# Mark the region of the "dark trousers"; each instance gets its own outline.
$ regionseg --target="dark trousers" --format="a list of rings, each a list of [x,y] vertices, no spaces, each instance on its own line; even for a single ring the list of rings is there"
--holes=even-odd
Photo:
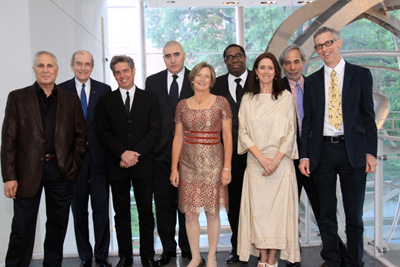
[[[190,252],[190,248],[186,232],[185,217],[178,209],[178,189],[172,186],[169,179],[171,171],[170,170],[170,163],[164,161],[162,162],[155,162],[154,174],[155,176],[154,191],[154,195],[156,210],[157,229],[162,245],[164,251],[171,252],[175,252],[177,244],[175,237],[176,219],[178,214],[179,229],[178,240],[179,246],[183,252]]]
[[[231,170],[232,178],[232,182],[228,185],[229,207],[228,218],[232,234],[231,238],[232,250],[236,255],[237,251],[237,239],[239,218],[241,197],[242,192],[243,178],[247,163],[247,155],[238,155],[235,151],[232,156],[232,172]]]
[[[42,190],[44,187],[46,206],[46,214],[47,218],[46,225],[46,231],[44,245],[44,257],[43,266],[61,266],[63,255],[63,245],[68,224],[69,210],[72,194],[72,190],[73,182],[69,181],[62,177],[56,160],[52,160],[44,163],[44,167],[41,185],[35,197],[27,198],[17,197],[14,201],[14,216],[12,222],[12,226],[9,245],[6,257],[6,267],[28,267],[31,261],[34,244],[36,225]]]
[[[337,234],[338,229],[336,216],[337,208],[336,189],[337,175],[339,175],[344,208],[346,219],[347,253],[348,259],[345,266],[363,266],[362,258],[363,256],[363,223],[362,219],[364,199],[365,195],[366,179],[365,167],[361,168],[353,168],[348,160],[345,143],[333,144],[329,142],[324,142],[321,158],[317,168],[312,173],[312,178],[318,191],[320,206],[320,216],[318,223],[323,244],[321,255],[329,267],[334,266],[340,266],[340,252],[339,245],[340,239]]]
[[[104,259],[108,257],[110,238],[109,211],[109,185],[105,177],[105,173],[101,173],[97,171],[91,160],[90,154],[87,151],[83,159],[83,165],[78,174],[74,184],[73,195],[71,205],[74,218],[74,225],[76,242],[80,260],[88,260],[93,258],[93,250],[89,240],[88,203],[90,197],[95,240],[94,253],[96,259]]]
[[[138,212],[139,216],[140,248],[140,254],[143,261],[154,257],[154,219],[152,209],[152,203],[153,181],[150,179],[140,179],[131,177],[131,179],[126,179],[119,181],[110,181],[113,203],[115,214],[115,221],[117,240],[119,248],[119,255],[121,258],[132,257],[132,240],[131,217],[131,204],[130,189],[132,184]]]

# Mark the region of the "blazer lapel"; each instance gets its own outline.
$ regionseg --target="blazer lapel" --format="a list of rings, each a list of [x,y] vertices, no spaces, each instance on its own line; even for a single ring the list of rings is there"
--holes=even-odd
[[[351,79],[353,75],[354,70],[351,64],[350,64],[346,62],[345,65],[344,72],[344,76],[342,92],[342,107],[344,106],[344,102],[346,101],[350,86]]]
[[[31,87],[27,88],[26,93],[28,94],[26,98],[26,102],[25,103],[27,107],[31,112],[32,116],[34,120],[38,125],[40,129],[42,134],[44,134],[44,132],[42,120],[39,106],[37,93],[35,84],[34,83]]]

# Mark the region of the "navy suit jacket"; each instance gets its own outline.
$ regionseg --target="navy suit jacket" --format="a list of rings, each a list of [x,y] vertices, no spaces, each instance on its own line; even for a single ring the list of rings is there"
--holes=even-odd
[[[353,168],[365,167],[366,163],[366,154],[370,154],[376,157],[377,151],[377,130],[375,120],[372,85],[373,83],[371,74],[368,69],[345,62],[344,77],[342,93],[342,103],[343,119],[345,142],[347,152],[350,163]],[[305,84],[304,107],[304,116],[302,130],[300,158],[310,158],[310,171],[315,170],[318,165],[322,150],[325,103],[325,95],[324,68],[322,68],[306,79]]]
[[[96,121],[95,119],[97,104],[100,97],[106,94],[111,93],[111,87],[108,85],[90,78],[91,84],[91,88],[90,92],[88,108],[87,109],[86,126],[88,133],[88,141],[89,147],[87,153],[90,153],[90,156],[93,160],[96,170],[102,173],[105,171],[105,162],[106,158],[104,149],[98,137],[96,129]],[[73,93],[77,94],[75,79],[75,77],[60,84],[59,86]]]
[[[147,78],[145,84],[145,91],[153,93],[157,97],[160,109],[161,117],[161,134],[155,149],[155,160],[158,162],[168,161],[166,163],[170,165],[172,145],[174,135],[175,123],[174,124],[175,108],[172,104],[168,92],[168,71],[166,69],[158,73],[152,75]],[[181,90],[179,96],[179,100],[186,99],[194,95],[188,76],[190,71],[185,68],[184,78]]]

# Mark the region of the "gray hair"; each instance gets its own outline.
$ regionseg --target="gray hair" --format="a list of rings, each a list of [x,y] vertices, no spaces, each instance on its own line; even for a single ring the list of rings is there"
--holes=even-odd
[[[85,50],[78,50],[74,52],[71,58],[71,65],[74,65],[74,63],[76,55],[80,54],[84,55],[82,54],[88,53],[90,55],[91,59],[92,67],[94,64],[94,60],[93,56],[89,51]]]
[[[297,45],[296,44],[293,44],[289,45],[283,50],[279,56],[279,63],[282,67],[283,66],[287,56],[290,51],[294,50],[298,50],[300,54],[302,62],[303,60],[303,63],[306,59],[305,53],[303,49]]]
[[[328,27],[322,27],[320,28],[315,32],[313,37],[314,39],[314,44],[315,42],[315,38],[319,35],[326,32],[330,32],[332,33],[335,40],[339,39],[340,37],[340,31],[338,31],[332,28]]]
[[[164,50],[167,48],[175,46],[179,46],[183,53],[184,51],[182,46],[178,41],[172,40],[170,41],[169,41],[164,45],[163,49],[163,53],[164,55]]]
[[[136,68],[135,67],[133,59],[131,57],[124,55],[115,55],[117,56],[113,56],[110,63],[110,68],[114,74],[114,67],[117,63],[124,62],[128,63],[129,67],[132,69]]]
[[[42,50],[44,51],[39,51],[35,53],[34,57],[33,66],[35,66],[35,64],[39,56],[45,54],[51,56],[54,60],[56,64],[57,67],[58,65],[58,64],[56,56],[52,53],[48,51],[46,51]]]

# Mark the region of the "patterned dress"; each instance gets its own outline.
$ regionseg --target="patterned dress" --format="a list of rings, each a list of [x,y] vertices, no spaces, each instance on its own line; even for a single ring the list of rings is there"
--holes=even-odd
[[[200,214],[201,208],[205,211],[213,214],[217,214],[222,206],[228,209],[228,197],[227,186],[223,187],[221,181],[221,172],[223,167],[224,157],[223,145],[221,143],[222,120],[229,120],[232,116],[231,110],[227,100],[223,97],[217,96],[215,101],[210,108],[202,109],[190,109],[187,105],[187,100],[180,101],[177,106],[175,118],[175,122],[183,124],[184,136],[184,141],[181,152],[179,162],[179,168],[180,178],[178,190],[179,194],[179,210],[183,213],[190,211]]]

